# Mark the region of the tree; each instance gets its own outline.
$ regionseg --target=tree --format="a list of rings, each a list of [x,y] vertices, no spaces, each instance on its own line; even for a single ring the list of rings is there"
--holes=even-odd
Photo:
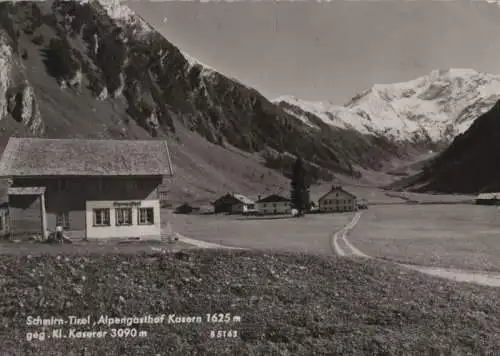
[[[298,211],[298,216],[303,216],[308,209],[309,197],[308,185],[306,181],[306,172],[303,161],[299,156],[297,158],[293,167],[291,181],[291,191],[290,195],[291,197],[292,207]]]
[[[41,51],[43,56],[43,61],[46,67],[47,73],[58,80],[65,80],[70,78],[75,75],[76,71],[80,68],[79,62],[73,56],[72,48],[67,39],[53,38],[45,49]]]

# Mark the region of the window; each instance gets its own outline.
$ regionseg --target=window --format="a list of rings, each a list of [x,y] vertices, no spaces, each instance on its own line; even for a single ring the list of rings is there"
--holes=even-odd
[[[152,208],[139,208],[138,211],[138,224],[141,225],[150,225],[154,224],[154,209]]]
[[[116,208],[116,224],[117,226],[132,225],[132,209],[130,208]]]
[[[66,230],[70,228],[69,217],[69,213],[67,212],[61,212],[56,215],[56,226],[60,226],[64,229]]]
[[[164,191],[158,191],[158,196],[160,201],[162,202],[166,202],[167,200],[167,196],[168,192]]]
[[[93,212],[93,225],[96,226],[110,226],[110,210],[108,209],[94,209]]]

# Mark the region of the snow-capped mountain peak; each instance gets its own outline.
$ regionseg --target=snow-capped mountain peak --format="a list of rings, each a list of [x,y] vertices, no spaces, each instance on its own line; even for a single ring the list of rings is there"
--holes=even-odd
[[[377,84],[357,95],[344,106],[338,106],[322,102],[308,102],[289,96],[277,98],[274,102],[309,126],[315,127],[319,126],[311,121],[312,116],[318,118],[324,123],[341,128],[353,129],[365,134],[383,135],[397,141],[414,141],[429,140],[436,143],[447,142],[466,130],[477,117],[491,108],[500,97],[500,76],[478,72],[471,69],[453,69],[435,70],[428,74],[409,81],[391,84]]]
[[[141,17],[120,0],[82,0],[81,3],[99,4],[106,13],[110,18],[118,24],[124,25],[135,28],[137,35],[146,35],[156,30],[152,27]]]

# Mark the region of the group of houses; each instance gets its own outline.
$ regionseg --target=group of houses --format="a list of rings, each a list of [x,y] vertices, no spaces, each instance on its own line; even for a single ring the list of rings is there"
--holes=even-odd
[[[259,195],[256,201],[242,194],[228,193],[210,203],[213,207],[213,213],[255,215],[291,214],[293,206],[291,200],[287,197],[277,194],[272,194],[263,197]],[[311,203],[309,211],[322,213],[345,212],[357,211],[355,210],[366,208],[366,201],[357,197],[340,186],[332,186],[331,189],[318,199],[318,204]],[[193,213],[198,212],[200,208],[186,203],[177,208],[177,213]]]
[[[101,140],[18,138],[13,137],[9,140],[0,160],[0,176],[5,182],[5,198],[0,207],[0,230],[4,236],[21,239],[35,235],[45,237],[57,227],[62,226],[68,237],[97,238],[161,238],[160,204],[166,197],[168,179],[174,175],[167,144],[162,140]]]
[[[260,195],[256,201],[255,201],[241,194],[232,194],[228,193],[211,203],[215,213],[242,214],[287,214],[291,212],[292,206],[291,201],[287,198],[278,194],[272,194],[262,198]]]
[[[35,235],[46,238],[51,231],[61,226],[69,238],[161,238],[160,210],[167,198],[169,179],[174,175],[167,143],[163,140],[117,140],[21,138],[11,137],[0,159],[0,180],[4,180],[5,195],[0,194],[0,234],[15,239],[31,237]],[[212,203],[214,213],[245,214],[289,214],[292,210],[292,204],[289,198],[276,194],[260,197],[255,201],[240,194],[226,194]],[[363,207],[363,202],[340,186],[334,186],[319,199],[315,210],[322,212],[344,212],[353,211]],[[197,208],[185,204],[178,208],[178,212],[196,212]]]

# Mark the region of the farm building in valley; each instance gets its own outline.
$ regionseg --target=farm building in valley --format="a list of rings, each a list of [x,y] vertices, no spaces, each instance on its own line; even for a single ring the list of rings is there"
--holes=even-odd
[[[173,173],[167,142],[160,140],[134,141],[130,140],[105,140],[10,138],[0,161],[0,172],[3,177],[8,177],[11,182],[8,192],[8,206],[10,235],[15,238],[29,237],[35,234],[47,236],[47,230],[52,230],[57,226],[63,226],[69,237],[103,238],[140,237],[157,238],[161,237],[160,226],[160,195],[167,190],[166,183]]]
[[[175,213],[180,214],[184,214],[199,213],[201,209],[199,206],[194,206],[188,203],[185,203],[179,206],[175,209]]]
[[[500,205],[500,193],[482,193],[477,196],[475,200],[476,204],[485,205]]]
[[[258,200],[256,203],[256,209],[259,214],[289,214],[291,211],[291,202],[288,198],[275,194],[273,194]]]
[[[319,198],[318,203],[320,212],[345,212],[354,211],[358,210],[357,199],[355,195],[347,191],[340,186],[333,186],[330,191],[325,194]]]
[[[243,195],[239,194],[231,194],[229,193],[217,199],[215,202],[211,202],[214,208],[214,212],[216,213],[239,214],[243,214],[255,212],[255,202],[247,197]]]

